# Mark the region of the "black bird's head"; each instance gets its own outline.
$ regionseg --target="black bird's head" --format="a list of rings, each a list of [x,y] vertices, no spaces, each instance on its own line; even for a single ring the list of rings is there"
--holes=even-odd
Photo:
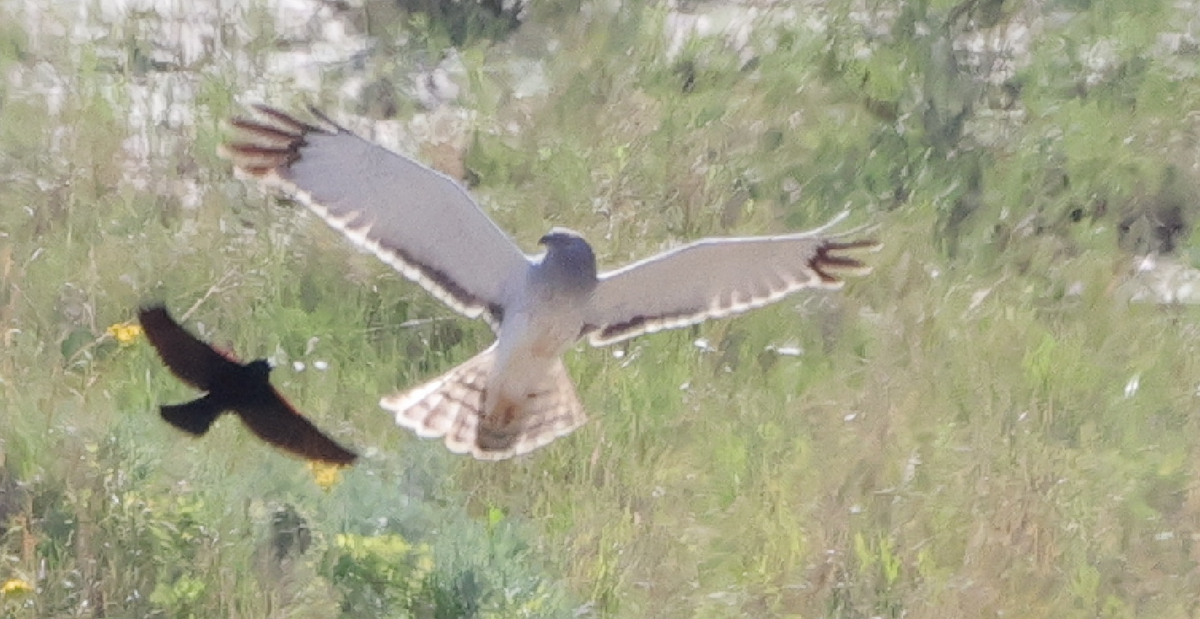
[[[260,379],[264,382],[268,381],[270,371],[273,369],[269,362],[265,359],[260,359],[249,362],[245,366],[245,367],[250,375],[256,379]]]
[[[542,260],[542,265],[553,270],[561,270],[574,279],[591,283],[595,281],[597,273],[596,260],[593,250],[584,238],[576,232],[565,228],[556,227],[539,239],[539,244],[546,247],[546,254]]]

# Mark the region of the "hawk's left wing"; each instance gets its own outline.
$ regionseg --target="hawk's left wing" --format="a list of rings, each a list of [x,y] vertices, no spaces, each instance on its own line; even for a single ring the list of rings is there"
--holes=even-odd
[[[763,306],[804,288],[839,288],[844,284],[839,275],[860,275],[869,272],[869,267],[842,252],[877,248],[879,244],[870,240],[843,240],[844,236],[823,233],[839,219],[811,232],[768,237],[726,238],[704,239],[601,275],[587,316],[584,331],[593,346],[607,345],[644,333],[681,327]]]

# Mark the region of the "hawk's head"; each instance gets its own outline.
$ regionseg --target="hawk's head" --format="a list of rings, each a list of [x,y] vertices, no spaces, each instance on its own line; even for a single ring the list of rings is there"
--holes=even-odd
[[[546,247],[546,254],[543,258],[541,264],[548,268],[565,273],[574,279],[591,283],[595,281],[597,272],[595,256],[593,250],[584,238],[576,232],[565,228],[556,227],[539,239],[539,244]]]

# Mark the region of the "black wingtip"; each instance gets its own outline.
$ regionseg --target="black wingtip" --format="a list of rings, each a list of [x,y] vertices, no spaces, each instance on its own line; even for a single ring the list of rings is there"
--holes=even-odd
[[[307,108],[310,114],[311,114],[319,120],[329,126],[334,128],[339,131],[345,131],[347,130],[315,106],[308,103]]]
[[[143,322],[149,319],[161,316],[165,316],[169,318],[169,313],[163,302],[154,302],[153,303],[143,304],[138,308],[137,313],[139,322]]]
[[[358,454],[343,447],[335,444],[340,453],[317,456],[304,456],[308,459],[314,461],[342,467],[350,467],[354,465],[359,458]]]

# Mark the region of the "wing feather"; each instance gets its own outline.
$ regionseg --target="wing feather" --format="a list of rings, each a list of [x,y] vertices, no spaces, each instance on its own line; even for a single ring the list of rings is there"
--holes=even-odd
[[[844,240],[847,234],[827,234],[826,230],[843,219],[844,215],[813,231],[773,237],[713,238],[696,241],[617,270],[602,274],[591,304],[583,331],[593,346],[608,345],[640,334],[681,327],[742,312],[775,302],[797,291],[808,288],[836,289],[844,285],[840,275],[863,275],[871,270],[863,262],[841,252],[876,249],[879,244],[870,240]]]
[[[257,119],[231,119],[234,139],[222,148],[222,154],[232,161],[237,170],[298,200],[360,247],[365,248],[455,310],[469,317],[483,316],[495,329],[501,320],[507,285],[524,274],[530,260],[455,181],[409,158],[362,139],[312,109],[319,121],[310,124],[267,106],[256,106]]]
[[[213,378],[237,370],[242,365],[227,358],[187,331],[174,320],[163,306],[142,307],[138,313],[139,321],[147,338],[156,350],[166,367],[179,379],[197,389],[204,391],[211,391]]]
[[[245,406],[238,408],[239,416],[245,425],[262,440],[274,446],[311,460],[346,466],[353,464],[358,455],[343,447],[324,433],[298,411],[273,388],[269,387],[273,396],[265,402],[256,402],[254,410],[246,410]]]

